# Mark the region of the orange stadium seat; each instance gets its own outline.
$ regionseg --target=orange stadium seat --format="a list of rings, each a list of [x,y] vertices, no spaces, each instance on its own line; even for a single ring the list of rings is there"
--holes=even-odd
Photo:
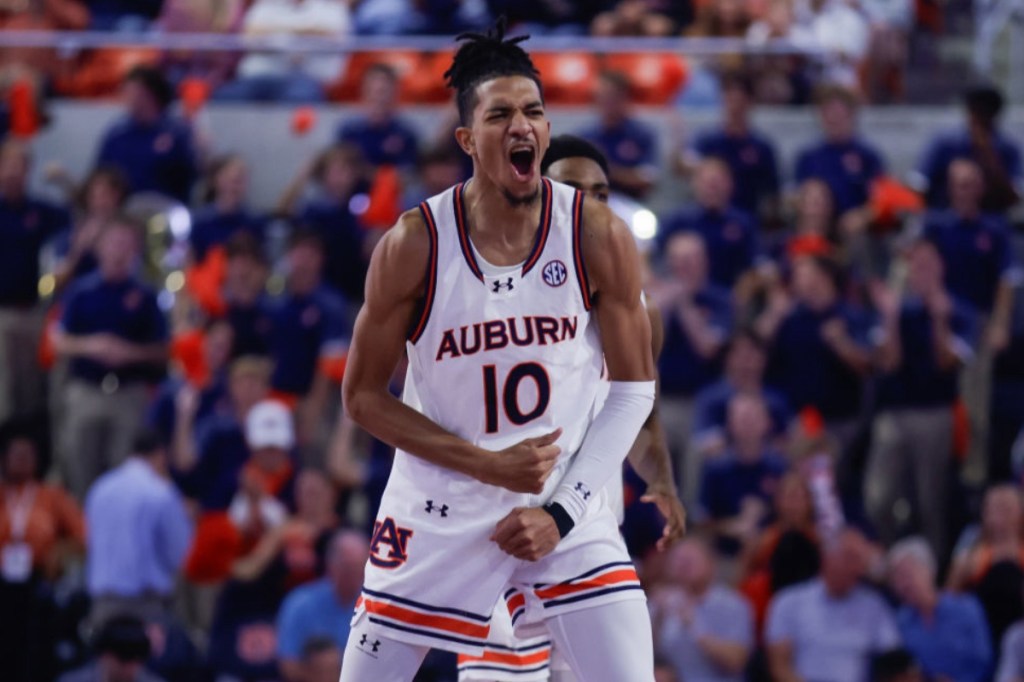
[[[541,74],[544,85],[546,99],[550,102],[563,105],[586,104],[591,101],[593,84],[598,71],[598,62],[594,55],[582,53],[540,53],[533,56],[533,60]]]
[[[669,53],[646,53],[642,54],[607,54],[602,61],[602,69],[618,71],[627,75],[630,79],[634,101],[643,104],[665,104],[670,103],[687,82],[689,74],[688,64],[683,56]]]
[[[446,87],[444,74],[450,67],[453,55],[452,50],[425,54],[415,79],[410,85],[408,96],[405,101],[412,103],[426,104],[431,103],[446,103],[451,97],[451,93]]]
[[[105,48],[87,52],[80,56],[76,67],[67,71],[56,79],[55,88],[62,95],[82,98],[111,96],[116,93],[124,78],[132,68],[142,65],[155,65],[159,63],[160,55],[158,50],[147,48]]]
[[[329,99],[336,101],[351,102],[359,99],[363,76],[370,66],[377,63],[384,63],[395,69],[398,74],[401,100],[407,101],[409,91],[414,88],[420,73],[425,54],[417,51],[404,51],[396,50],[383,52],[356,52],[351,55],[343,73],[336,82],[328,86],[327,91]]]

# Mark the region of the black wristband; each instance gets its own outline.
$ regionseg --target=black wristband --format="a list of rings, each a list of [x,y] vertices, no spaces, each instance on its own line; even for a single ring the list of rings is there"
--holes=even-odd
[[[559,503],[549,503],[541,508],[553,517],[561,539],[563,538],[571,531],[575,524],[573,520],[566,510]]]

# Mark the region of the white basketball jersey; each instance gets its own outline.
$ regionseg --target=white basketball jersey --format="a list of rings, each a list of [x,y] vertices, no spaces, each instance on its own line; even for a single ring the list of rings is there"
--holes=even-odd
[[[571,187],[543,179],[541,220],[532,252],[521,266],[488,275],[475,254],[469,236],[462,183],[420,205],[432,241],[424,307],[407,343],[409,362],[404,400],[450,432],[485,449],[498,450],[561,427],[564,433],[558,442],[563,462],[579,448],[593,413],[593,406],[600,386],[603,358],[595,320],[590,313],[589,287],[580,252],[580,217],[583,196]],[[405,469],[430,465],[399,450],[395,466]]]

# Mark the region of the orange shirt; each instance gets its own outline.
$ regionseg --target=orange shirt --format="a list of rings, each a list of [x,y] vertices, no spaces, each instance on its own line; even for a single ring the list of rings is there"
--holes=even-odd
[[[51,554],[59,540],[70,540],[83,547],[85,542],[85,524],[82,510],[70,495],[59,487],[36,483],[17,487],[0,483],[0,546],[15,541],[23,541],[32,548],[34,569],[45,571]],[[26,505],[27,513],[24,524],[23,538],[15,538],[15,516],[20,503]]]

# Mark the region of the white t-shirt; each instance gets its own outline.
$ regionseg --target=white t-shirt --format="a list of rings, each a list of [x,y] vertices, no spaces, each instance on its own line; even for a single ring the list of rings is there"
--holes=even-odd
[[[286,40],[297,36],[308,35],[322,37],[342,37],[351,33],[351,18],[347,4],[341,0],[256,0],[244,17],[242,30],[245,35],[257,37],[274,36]],[[281,54],[253,53],[244,58],[238,68],[238,74],[243,77],[265,76],[269,75],[282,76],[298,71],[323,83],[331,82],[339,76],[345,64],[345,57],[329,54]]]

